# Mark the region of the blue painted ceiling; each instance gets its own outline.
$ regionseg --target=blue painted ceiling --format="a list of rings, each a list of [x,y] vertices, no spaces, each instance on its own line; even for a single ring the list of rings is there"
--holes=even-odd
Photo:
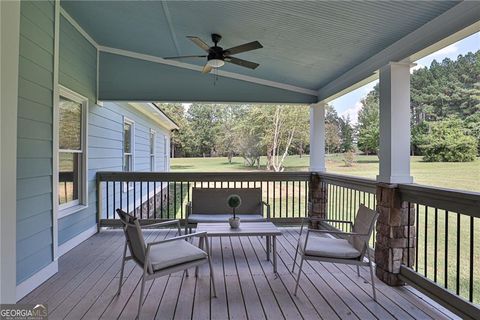
[[[224,70],[311,89],[318,89],[355,66],[454,6],[458,1],[352,2],[317,2],[295,1],[278,2],[246,1],[94,1],[62,1],[62,7],[101,45],[162,57],[180,55],[203,54],[201,50],[185,37],[189,35],[199,36],[210,44],[210,33],[220,33],[223,37],[220,45],[225,48],[256,40],[260,41],[264,48],[248,53],[238,54],[237,57],[261,63],[255,71],[229,64],[221,68]],[[188,59],[181,62],[203,65],[204,60]]]

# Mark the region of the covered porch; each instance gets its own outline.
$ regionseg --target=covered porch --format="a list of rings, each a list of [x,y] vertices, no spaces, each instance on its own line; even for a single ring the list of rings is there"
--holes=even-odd
[[[211,300],[204,269],[197,278],[179,273],[150,282],[145,298],[142,318],[176,318],[180,319],[273,318],[391,318],[408,319],[477,318],[480,298],[480,214],[480,193],[416,185],[410,171],[410,68],[415,60],[480,30],[480,3],[466,1],[377,3],[373,2],[289,2],[272,4],[261,2],[100,2],[60,1],[1,2],[2,79],[1,86],[1,237],[0,302],[47,303],[51,318],[134,318],[141,272],[130,261],[121,296],[115,299],[123,237],[115,209],[121,208],[145,222],[178,219],[184,223],[191,187],[261,188],[263,199],[273,207],[271,220],[284,232],[279,239],[279,276],[272,275],[270,263],[263,259],[265,248],[259,237],[215,239],[213,253],[214,270],[219,274],[219,297]],[[133,121],[112,123],[110,102],[209,102],[310,104],[310,167],[308,172],[261,173],[173,173],[166,170],[142,172],[129,162],[135,152],[122,150],[126,134],[115,126]],[[380,167],[376,180],[331,174],[325,170],[325,103],[379,77],[380,83]],[[370,246],[375,259],[379,301],[372,301],[365,269],[359,279],[353,267],[312,262],[305,267],[298,297],[293,297],[294,276],[290,273],[300,220],[307,217],[353,220],[361,203],[380,214]],[[82,176],[84,198],[72,212],[62,214],[57,195],[59,169],[58,112],[62,86],[79,93],[92,115],[83,120],[84,154]],[[244,58],[261,63],[257,71],[229,64],[206,75],[201,72],[206,61],[175,61],[164,57],[187,54],[196,49],[185,36],[194,34],[207,39],[215,32],[223,34],[226,48],[257,39],[264,45],[263,51],[244,53]],[[171,235],[172,231],[145,231],[148,239],[162,239]],[[332,224],[329,228],[342,230],[340,225]],[[122,160],[113,162],[113,152]]]

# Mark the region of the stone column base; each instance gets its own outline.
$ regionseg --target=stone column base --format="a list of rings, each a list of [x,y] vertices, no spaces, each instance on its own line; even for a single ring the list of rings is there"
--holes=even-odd
[[[313,217],[321,219],[326,219],[327,215],[326,209],[328,196],[326,183],[323,183],[319,175],[313,172],[310,176],[309,186],[308,207],[308,213],[309,217]],[[318,229],[318,221],[310,222],[310,227]]]
[[[379,215],[376,226],[376,239],[375,252],[376,274],[379,279],[391,286],[399,286],[404,284],[398,277],[401,265],[412,266],[414,261],[416,240],[415,237],[415,209],[413,205],[408,208],[408,203],[400,201],[400,197],[397,185],[379,183],[377,186],[377,211]]]

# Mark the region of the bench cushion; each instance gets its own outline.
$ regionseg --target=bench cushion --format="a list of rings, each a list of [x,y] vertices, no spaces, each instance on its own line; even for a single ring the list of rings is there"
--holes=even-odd
[[[189,223],[209,223],[228,222],[229,218],[233,217],[232,214],[205,214],[199,213],[197,214],[193,214],[189,215],[187,219]],[[267,220],[263,216],[259,215],[242,214],[238,214],[235,216],[239,217],[242,222],[263,222]]]
[[[207,255],[204,251],[188,242],[184,240],[177,240],[156,245],[152,246],[150,250],[150,259],[152,266],[153,270],[156,271],[170,267],[180,264],[190,262],[201,259],[205,259]]]

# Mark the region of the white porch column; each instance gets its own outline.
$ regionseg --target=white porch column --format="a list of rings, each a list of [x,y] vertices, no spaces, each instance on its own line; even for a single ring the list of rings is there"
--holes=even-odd
[[[16,166],[18,87],[19,36],[20,16],[20,2],[8,1],[0,1],[0,119],[0,303],[16,303]]]
[[[380,143],[379,147],[380,169],[376,181],[388,183],[412,183],[413,179],[410,173],[410,70],[411,64],[407,63],[391,63],[380,69],[380,82],[379,86],[380,92]]]
[[[310,106],[310,171],[319,172],[317,171],[326,172],[325,161],[325,102],[319,102]]]

